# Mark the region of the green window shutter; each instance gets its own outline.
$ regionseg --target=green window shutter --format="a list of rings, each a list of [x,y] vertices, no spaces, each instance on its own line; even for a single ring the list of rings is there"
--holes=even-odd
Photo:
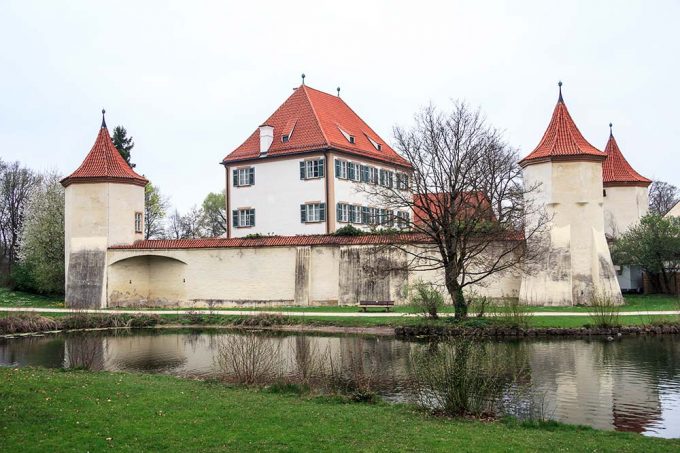
[[[326,219],[326,204],[324,203],[320,203],[320,216],[319,220],[321,221],[325,221]]]
[[[306,223],[306,218],[307,218],[306,214],[307,214],[306,210],[306,206],[307,205],[304,204],[300,205],[300,209],[301,223]]]
[[[300,179],[302,180],[306,179],[305,168],[305,161],[301,161],[300,164]]]
[[[336,159],[335,162],[335,177],[338,178],[340,177],[341,171],[340,165],[340,161]]]
[[[233,171],[233,185],[234,187],[238,187],[238,171],[239,170],[235,169]]]
[[[232,215],[232,223],[233,227],[238,227],[238,210],[233,210]]]
[[[325,170],[324,159],[321,159],[317,162],[319,162],[319,177],[323,178],[325,175]]]
[[[353,180],[355,180],[355,165],[353,162],[349,162],[348,165],[348,179]]]
[[[251,209],[250,212],[251,221],[251,225],[249,226],[255,226],[255,209]]]
[[[255,169],[256,168],[253,167],[249,168],[249,183],[250,185],[254,185],[255,183]]]
[[[341,221],[342,215],[342,205],[339,203],[337,203],[336,208],[336,221]]]

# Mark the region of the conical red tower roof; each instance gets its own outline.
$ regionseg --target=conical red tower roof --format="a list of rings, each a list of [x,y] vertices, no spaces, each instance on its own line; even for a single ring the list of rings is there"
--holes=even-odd
[[[585,139],[574,122],[564,102],[561,91],[561,81],[560,83],[560,94],[551,119],[547,129],[538,145],[530,154],[520,161],[520,165],[525,166],[535,163],[557,160],[602,160],[606,159],[606,154],[598,150]]]
[[[92,148],[78,169],[60,182],[65,187],[74,183],[109,182],[124,183],[145,186],[148,182],[148,180],[134,171],[126,162],[120,154],[112,141],[103,117],[101,127],[95,142]]]
[[[635,186],[648,187],[652,181],[636,172],[627,161],[620,150],[611,130],[611,123],[610,125],[610,135],[605,148],[606,158],[603,163],[603,183],[604,187],[622,186]]]

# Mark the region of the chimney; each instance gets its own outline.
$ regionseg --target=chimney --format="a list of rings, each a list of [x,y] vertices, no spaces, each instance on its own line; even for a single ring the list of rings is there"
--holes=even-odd
[[[267,124],[262,124],[264,125],[259,126],[260,140],[260,156],[266,155],[273,141],[273,135],[274,127]]]

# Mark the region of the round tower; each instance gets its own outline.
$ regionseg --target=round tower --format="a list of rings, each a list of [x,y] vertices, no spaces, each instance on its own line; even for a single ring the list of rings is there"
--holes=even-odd
[[[553,305],[566,306],[591,303],[594,297],[606,298],[621,304],[622,299],[604,232],[602,164],[607,155],[587,142],[578,129],[568,111],[563,99],[560,82],[560,91],[558,101],[547,129],[537,148],[520,162],[526,187],[537,187],[527,195],[527,203],[543,208],[549,220],[544,231],[527,241],[527,246],[539,251],[538,258],[528,264],[520,288],[520,302],[532,305]],[[530,225],[539,221],[537,216],[529,216],[526,221]]]
[[[606,158],[603,163],[604,210],[605,232],[608,237],[613,239],[621,235],[630,227],[638,223],[641,218],[648,213],[648,188],[652,181],[636,172],[624,157],[613,135],[611,122],[610,125],[610,132],[608,141],[605,148]]]
[[[65,210],[64,214],[65,234],[66,306],[81,308],[102,308],[106,306],[106,270],[107,250],[110,245],[130,244],[143,238],[144,189],[148,181],[133,170],[124,160],[112,142],[104,118],[105,111],[102,109],[102,123],[94,145],[78,169],[60,182],[65,188]]]

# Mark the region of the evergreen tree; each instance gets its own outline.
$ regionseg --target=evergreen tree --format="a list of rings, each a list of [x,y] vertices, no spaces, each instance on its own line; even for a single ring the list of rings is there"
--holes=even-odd
[[[133,137],[128,137],[126,129],[122,126],[115,126],[112,138],[113,143],[119,152],[126,162],[131,168],[135,168],[135,164],[131,163],[131,150],[133,149],[134,145]]]

